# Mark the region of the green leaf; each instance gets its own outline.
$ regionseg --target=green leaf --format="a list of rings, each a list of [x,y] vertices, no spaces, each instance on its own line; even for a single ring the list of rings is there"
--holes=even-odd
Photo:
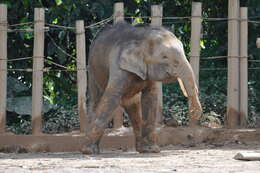
[[[144,22],[142,18],[140,17],[136,17],[134,20],[133,24],[144,24]]]
[[[58,22],[58,17],[54,19],[51,23],[53,24],[57,24]]]
[[[58,6],[62,4],[63,3],[62,0],[55,0],[55,1],[57,5]]]
[[[204,49],[206,48],[204,42],[204,40],[200,40],[200,46],[203,50]]]

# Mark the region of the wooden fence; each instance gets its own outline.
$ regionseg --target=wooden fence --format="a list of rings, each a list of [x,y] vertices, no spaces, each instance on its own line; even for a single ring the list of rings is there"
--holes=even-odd
[[[228,76],[227,119],[227,127],[232,128],[246,125],[248,108],[247,79],[247,34],[247,27],[248,23],[247,16],[247,7],[239,8],[239,0],[229,0],[228,33]],[[34,38],[33,61],[32,74],[33,78],[32,91],[32,131],[33,135],[40,134],[42,133],[42,108],[43,88],[44,56],[44,46],[45,24],[44,9],[40,8],[35,8],[34,23]],[[80,131],[84,132],[86,128],[86,121],[87,111],[85,102],[86,98],[87,79],[86,72],[86,56],[85,33],[85,28],[83,19],[76,22],[76,34],[77,62],[77,79],[78,93],[78,111],[80,119]],[[8,31],[7,12],[7,5],[0,5],[0,91],[0,133],[4,133],[6,124],[6,106],[7,84],[7,35]],[[199,2],[193,2],[192,5],[191,24],[192,28],[191,33],[191,45],[190,62],[196,76],[197,82],[199,85],[200,44],[202,21],[202,4]],[[158,26],[162,25],[163,8],[159,5],[154,5],[151,9],[152,13],[151,20],[151,25]],[[114,6],[114,22],[124,20],[124,3],[116,3]],[[123,125],[122,113],[122,109],[116,113],[114,121],[115,128]],[[159,89],[160,87],[158,121],[162,120],[162,94],[161,85],[159,82],[158,85]]]

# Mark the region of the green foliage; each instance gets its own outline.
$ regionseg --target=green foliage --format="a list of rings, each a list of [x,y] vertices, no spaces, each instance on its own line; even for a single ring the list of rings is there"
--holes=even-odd
[[[79,1],[67,0],[37,0],[33,1],[27,0],[0,0],[0,3],[6,3],[8,6],[8,20],[9,24],[25,23],[33,21],[33,11],[35,7],[45,7],[45,15],[46,23],[67,26],[75,26],[75,20],[83,19],[86,25],[92,24],[109,17],[113,14],[113,4],[122,0],[83,0]],[[44,98],[48,108],[45,111],[44,121],[48,123],[44,127],[46,132],[51,133],[62,131],[67,131],[68,128],[78,126],[77,113],[75,107],[77,103],[76,72],[48,72],[44,74]],[[201,60],[200,83],[200,96],[202,103],[204,113],[206,114],[212,111],[221,116],[220,119],[222,123],[226,108],[227,70],[209,70],[207,69],[224,68],[228,67],[226,59],[219,59],[217,60]],[[30,100],[32,85],[32,74],[27,72],[21,72],[17,71],[8,73],[9,78],[8,89],[8,122],[9,128],[20,133],[30,133]],[[70,69],[76,70],[76,60],[70,56],[76,57],[75,35],[74,30],[65,30],[50,27],[50,31],[46,34],[45,41],[45,56],[49,59]],[[127,22],[141,23],[145,24],[150,22],[150,18],[140,18],[140,16],[151,16],[150,6],[154,4],[162,4],[164,8],[164,16],[190,16],[191,12],[191,0],[132,0],[128,1],[124,0],[125,8],[125,15],[134,19],[127,18]],[[203,36],[200,43],[202,49],[201,54],[203,57],[210,56],[223,56],[227,55],[227,21],[203,21]],[[187,124],[188,116],[187,99],[183,96],[177,84],[163,84],[164,98],[164,113],[166,117],[174,116],[183,124]],[[8,57],[12,58],[33,56],[33,34],[28,32],[8,33]],[[249,122],[250,126],[257,126],[259,121],[260,103],[259,98],[260,82],[260,77],[257,70],[249,70]],[[163,19],[163,25],[175,34],[183,43],[187,55],[189,55],[190,49],[190,30],[191,32],[190,20],[186,19],[181,20],[167,19]],[[228,0],[211,1],[207,0],[200,0],[203,4],[203,17],[227,17]],[[250,59],[257,59],[260,53],[260,49],[255,49],[255,40],[259,35],[260,25],[249,23],[249,51]],[[249,6],[249,16],[259,16],[260,12],[260,0],[255,0],[249,1],[241,0],[241,5]],[[30,60],[15,62],[8,62],[8,68],[18,69],[31,68],[33,62]],[[86,30],[86,35],[87,53],[90,44],[97,34],[104,26]],[[45,67],[56,69],[61,69],[50,62],[45,62]],[[29,28],[34,27],[30,24],[15,27],[16,29]],[[249,62],[249,68],[259,67],[259,64]],[[65,51],[65,53],[58,48],[57,45]],[[23,106],[19,101],[24,100]],[[69,118],[68,122],[65,118]]]
[[[221,123],[222,124],[220,119],[222,118],[221,115],[216,114],[215,112],[211,111],[211,112],[203,114],[201,118],[200,119],[200,123],[202,126],[211,127],[221,127]]]
[[[173,117],[182,125],[187,125],[188,123],[188,115],[187,117],[188,112],[188,108],[187,99],[183,96],[182,92],[179,87],[177,83],[172,83],[174,84],[169,84],[163,85],[163,113],[166,118],[170,118]]]
[[[68,110],[63,107],[52,109],[44,114],[43,117],[43,129],[42,129],[44,133],[48,133],[50,134],[64,132],[71,132],[72,130],[79,129],[79,118],[77,114],[77,109],[75,106]],[[7,119],[7,126],[8,124],[7,130],[17,134],[29,134],[32,132],[31,123],[31,117],[28,115],[18,115],[17,117],[17,113],[9,112]]]
[[[61,107],[58,109],[53,110],[49,112],[44,115],[44,123],[43,132],[46,133],[54,133],[65,132],[69,132],[76,129],[79,129],[79,118],[77,112],[77,107],[73,106],[71,110],[68,110],[62,107]]]

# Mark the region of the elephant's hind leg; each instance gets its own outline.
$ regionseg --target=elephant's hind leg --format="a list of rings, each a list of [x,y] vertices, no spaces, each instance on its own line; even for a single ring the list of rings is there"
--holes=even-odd
[[[95,121],[91,124],[89,129],[86,133],[86,136],[88,140],[88,143],[82,148],[82,152],[86,154],[95,154],[99,153],[99,142],[101,138],[108,123],[112,120],[113,112],[119,105],[121,97],[121,94],[118,89],[109,85],[108,86],[105,90],[105,91],[98,104],[96,109],[93,113],[95,114]]]

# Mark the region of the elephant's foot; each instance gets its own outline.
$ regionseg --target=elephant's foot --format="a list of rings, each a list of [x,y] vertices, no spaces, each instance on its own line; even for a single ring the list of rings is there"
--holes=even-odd
[[[138,146],[136,149],[137,152],[142,153],[159,153],[160,151],[160,149],[158,145],[154,144],[152,145],[146,145]]]
[[[88,132],[85,137],[86,141],[85,145],[83,145],[82,149],[81,147],[81,152],[84,154],[99,154],[100,152],[99,145],[102,134],[103,136],[104,129],[96,125],[94,125],[94,126],[90,128],[92,129],[88,129]]]
[[[136,151],[140,153],[159,153],[160,151],[160,150],[159,146],[152,141],[148,141],[150,142],[143,140],[143,138],[142,137],[138,137],[137,139],[136,137]]]
[[[92,154],[99,154],[100,152],[99,146],[96,144],[87,144],[89,145],[84,145],[81,150],[82,153],[85,154],[91,155]]]

